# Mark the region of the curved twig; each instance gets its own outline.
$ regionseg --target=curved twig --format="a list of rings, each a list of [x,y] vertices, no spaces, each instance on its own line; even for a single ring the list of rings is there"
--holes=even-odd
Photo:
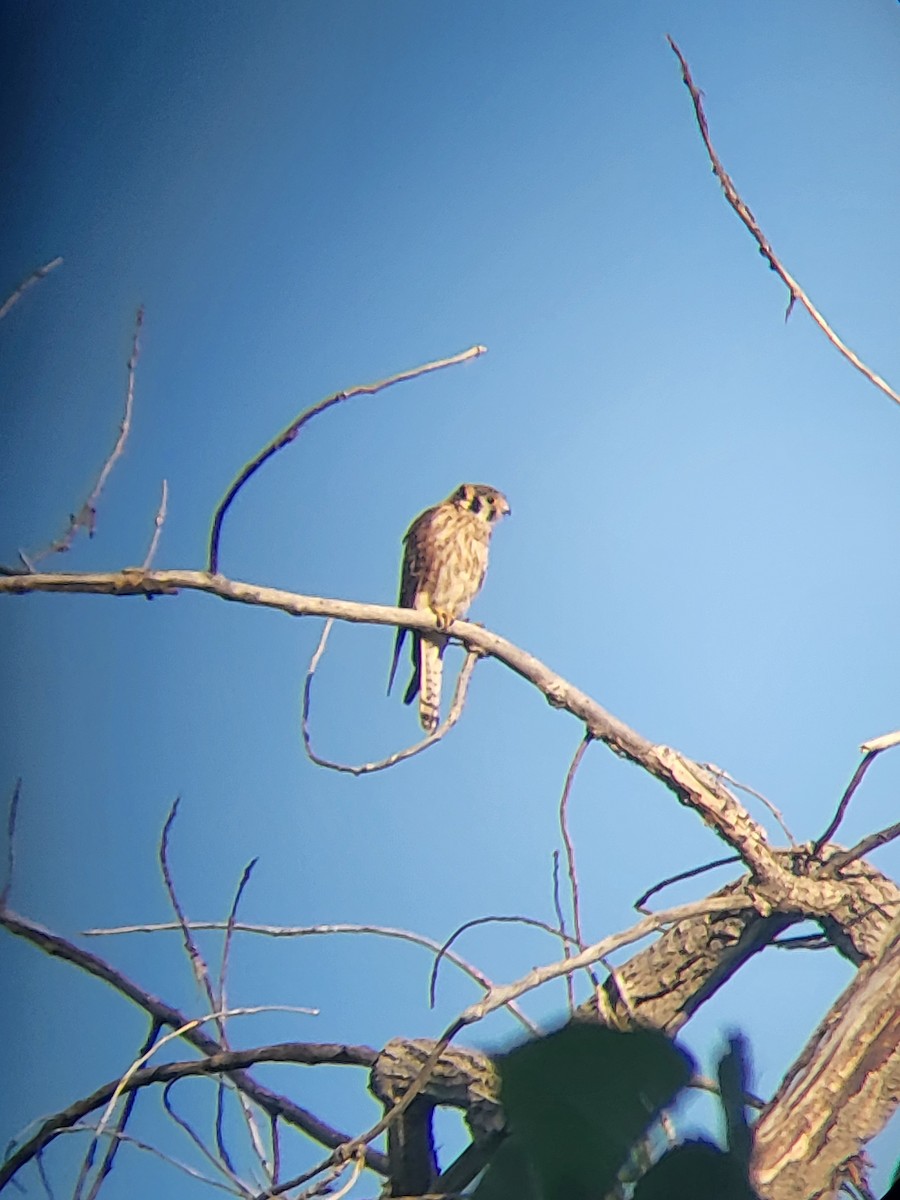
[[[201,1172],[164,1153],[158,1148],[124,1132],[107,1130],[103,1136],[116,1144],[126,1144],[156,1157],[166,1164],[179,1170],[193,1179],[233,1195],[238,1194],[232,1189],[218,1180],[206,1176]],[[77,1123],[59,1130],[59,1135],[78,1133],[95,1133],[95,1126]],[[39,1155],[35,1160],[40,1163]]]
[[[651,897],[672,884],[696,877],[718,867],[732,863],[741,861],[740,856],[736,855],[731,855],[710,862],[697,867],[686,870],[661,880],[648,889],[634,902],[633,907],[640,912],[647,913],[646,903]]]
[[[755,901],[748,895],[735,893],[727,896],[711,897],[649,915],[625,931],[608,936],[571,957],[534,969],[514,983],[494,988],[483,999],[464,1010],[459,1019],[462,1026],[474,1024],[512,999],[516,999],[549,981],[591,965],[616,950],[640,940],[665,927],[698,915],[720,912],[729,912],[756,907]]]
[[[700,91],[695,84],[685,57],[671,36],[667,35],[668,42],[679,61],[684,82],[690,93],[698,126],[714,173],[720,184],[728,202],[757,243],[760,252],[788,289],[790,297],[786,317],[790,315],[795,302],[799,301],[829,341],[864,377],[893,401],[900,404],[900,396],[885,380],[870,369],[840,338],[813,304],[801,286],[782,265],[749,208],[741,198],[712,145]]]
[[[28,275],[8,297],[0,307],[0,321],[4,318],[26,291],[64,262],[63,257],[56,257],[55,259],[36,269]]]
[[[591,732],[587,729],[575,752],[568,769],[560,802],[558,815],[561,835],[565,849],[576,944],[584,947],[580,909],[580,903],[574,844],[568,828],[568,803],[572,785],[576,774],[586,750],[593,739]],[[574,1013],[574,983],[572,975],[566,975],[566,982],[569,998],[570,1011]],[[596,990],[599,986],[599,981],[592,976],[591,981]],[[568,948],[564,946],[564,951],[568,957]]]
[[[840,800],[834,815],[826,830],[817,838],[813,845],[813,857],[819,857],[823,848],[831,839],[841,823],[851,800],[854,794],[871,764],[881,751],[877,749],[869,751],[864,754]]]
[[[744,784],[737,780],[726,771],[715,764],[706,762],[701,764],[714,775],[735,788],[752,796],[761,802],[769,811],[787,837],[791,846],[796,848],[798,844],[779,809],[764,795],[748,785]]]
[[[190,1027],[189,1020],[185,1014],[145,990],[106,961],[39,925],[7,909],[1,909],[0,924],[11,933],[32,943],[49,955],[72,963],[89,974],[104,981],[168,1027],[185,1027],[183,1038],[210,1058],[222,1052],[221,1044],[200,1029]],[[232,1073],[234,1083],[270,1116],[276,1116],[301,1130],[313,1139],[328,1147],[343,1145],[347,1141],[345,1135],[287,1097],[272,1091],[241,1070]],[[388,1170],[386,1156],[375,1150],[368,1150],[368,1161],[371,1168],[386,1176]],[[288,1011],[300,1011],[314,1014],[316,1010],[292,1008]],[[4,1180],[5,1165],[0,1170],[0,1187]],[[266,1011],[271,1011],[274,1006],[266,1006]]]
[[[287,1062],[302,1065],[350,1065],[371,1068],[379,1054],[372,1047],[306,1043],[277,1043],[245,1050],[213,1052],[202,1059],[164,1063],[135,1070],[125,1081],[121,1078],[109,1082],[43,1121],[39,1130],[0,1165],[0,1190],[29,1161],[60,1133],[71,1127],[89,1113],[109,1104],[118,1095],[130,1092],[155,1084],[193,1076],[209,1076],[224,1072],[235,1074],[250,1066],[265,1062]],[[387,1174],[386,1158],[374,1151],[368,1165],[383,1174]],[[111,1134],[99,1125],[91,1131],[95,1139]]]
[[[372,395],[396,384],[414,379],[426,374],[470,360],[486,353],[486,347],[478,345],[451,357],[433,361],[418,367],[402,372],[372,384],[361,385],[333,394],[302,413],[240,471],[215,511],[210,535],[208,559],[208,569],[211,574],[218,573],[219,544],[224,517],[239,491],[270,457],[295,439],[304,425],[321,413],[335,405],[358,395]]]
[[[102,1184],[113,1168],[119,1149],[122,1144],[121,1137],[124,1133],[131,1116],[138,1094],[138,1090],[132,1090],[127,1097],[115,1129],[105,1131],[109,1140],[102,1161],[88,1195],[87,1200],[95,1200]],[[73,1193],[73,1200],[79,1200],[93,1163],[99,1139],[94,1136],[84,1157],[82,1165]],[[154,1018],[151,1022],[148,1034],[139,1053],[143,1054],[153,1045],[161,1030],[161,1023]]]
[[[858,859],[868,855],[871,851],[900,837],[900,821],[864,837],[854,846],[845,850],[838,851],[828,858],[825,868],[827,874],[837,873],[841,868]]]
[[[274,937],[294,937],[342,934],[366,934],[408,941],[436,953],[442,958],[446,958],[488,992],[493,986],[492,982],[477,967],[427,936],[396,928],[373,925],[339,924],[311,926],[284,927],[235,922],[234,931]],[[179,924],[169,922],[152,924],[90,929],[82,932],[84,936],[110,936],[137,933],[172,932],[180,930]],[[486,920],[515,920],[534,925],[558,937],[558,931],[551,926],[531,918],[479,918],[470,924],[476,924]],[[224,923],[193,921],[190,928],[199,931],[225,929]],[[510,1011],[526,1029],[533,1031],[533,1024],[516,1005],[511,1004]]]
[[[167,1114],[186,1135],[210,1165],[233,1184],[234,1192],[240,1196],[250,1198],[253,1194],[253,1190],[244,1184],[237,1173],[227,1153],[222,1152],[222,1142],[218,1110],[216,1135],[219,1154],[218,1159],[203,1140],[188,1120],[177,1112],[171,1097],[171,1092],[178,1080],[170,1080],[164,1087],[162,1093],[162,1104]]]
[[[565,944],[577,944],[571,936],[547,923],[538,919],[519,915],[489,915],[468,920],[457,927],[437,950],[429,979],[429,999],[430,1007],[434,1007],[436,1000],[436,988],[438,971],[442,960],[446,957],[453,961],[454,956],[450,954],[450,949],[453,944],[462,934],[471,929],[482,925],[500,923],[523,925],[527,927],[540,929],[558,939],[562,938]],[[534,1030],[534,1026],[529,1022],[529,1026]]]
[[[442,740],[458,721],[464,708],[470,679],[479,655],[470,649],[458,676],[450,709],[446,718],[435,731],[410,747],[377,761],[358,765],[346,764],[324,758],[313,749],[309,727],[312,682],[325,648],[334,622],[334,618],[329,618],[324,625],[320,639],[309,665],[304,684],[301,708],[301,731],[305,752],[312,762],[321,767],[358,776],[387,769],[420,753]]]

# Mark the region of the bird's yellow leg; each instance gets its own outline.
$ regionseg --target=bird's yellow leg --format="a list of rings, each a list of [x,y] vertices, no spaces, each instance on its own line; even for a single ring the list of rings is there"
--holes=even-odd
[[[436,619],[438,629],[443,631],[448,629],[455,619],[454,614],[448,610],[436,608],[432,608]]]

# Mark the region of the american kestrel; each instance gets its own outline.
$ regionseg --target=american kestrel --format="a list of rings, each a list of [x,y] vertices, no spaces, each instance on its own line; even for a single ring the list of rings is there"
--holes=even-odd
[[[483,583],[488,561],[489,544],[495,524],[511,510],[503,493],[488,485],[467,483],[461,485],[443,502],[426,510],[415,519],[405,534],[398,606],[434,612],[440,630],[447,630],[455,618],[464,616]],[[414,633],[412,637],[413,672],[404,697],[405,704],[411,703],[418,692],[420,723],[429,734],[435,730],[439,721],[443,654],[449,638],[443,633]],[[398,628],[388,686],[390,693],[407,629]]]

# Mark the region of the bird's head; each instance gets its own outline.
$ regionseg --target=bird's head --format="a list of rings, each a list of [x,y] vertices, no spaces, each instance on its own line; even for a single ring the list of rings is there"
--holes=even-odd
[[[512,510],[505,496],[499,491],[491,486],[482,484],[464,483],[459,486],[449,498],[452,503],[462,510],[468,511],[493,525]]]

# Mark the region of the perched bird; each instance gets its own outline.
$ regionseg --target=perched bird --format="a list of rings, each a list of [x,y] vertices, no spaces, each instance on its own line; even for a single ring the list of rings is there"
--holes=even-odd
[[[455,618],[464,616],[483,583],[487,566],[489,545],[494,526],[511,508],[501,492],[487,485],[466,483],[461,485],[443,502],[426,510],[415,519],[405,534],[398,606],[434,612],[439,630],[447,630]],[[418,633],[412,632],[413,672],[403,700],[407,705],[419,694],[420,725],[431,734],[439,723],[443,654],[449,638],[443,633]],[[401,628],[397,632],[388,686],[390,693],[407,629]]]

